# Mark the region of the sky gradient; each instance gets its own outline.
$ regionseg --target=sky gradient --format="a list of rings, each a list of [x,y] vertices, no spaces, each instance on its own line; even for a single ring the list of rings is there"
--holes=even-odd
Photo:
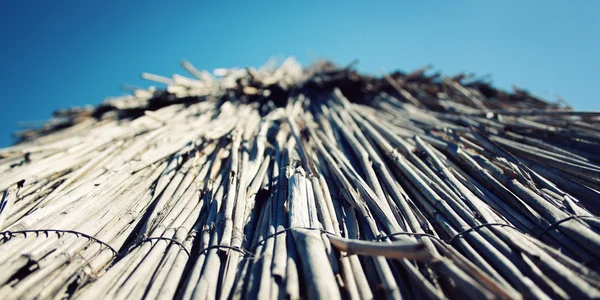
[[[508,89],[515,84],[549,100],[555,100],[558,94],[578,110],[600,110],[600,101],[596,92],[600,67],[600,1],[468,1],[387,2],[378,0],[376,4],[354,4],[350,1],[321,3],[316,1],[246,1],[240,2],[192,1],[23,1],[0,1],[0,83],[2,88],[0,118],[0,147],[12,144],[11,133],[18,130],[17,122],[45,120],[56,109],[100,103],[105,97],[124,94],[119,87],[123,84],[148,86],[139,76],[143,71],[168,76],[176,73],[186,74],[178,63],[185,58],[199,68],[260,66],[270,57],[295,56],[302,64],[309,64],[319,58],[326,58],[343,65],[357,58],[359,71],[377,74],[381,68],[390,71],[397,69],[409,71],[430,63],[445,75],[466,71],[481,75],[490,74],[495,86]]]

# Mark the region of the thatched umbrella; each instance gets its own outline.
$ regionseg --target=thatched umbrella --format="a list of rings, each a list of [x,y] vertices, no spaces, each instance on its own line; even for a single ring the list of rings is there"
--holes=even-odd
[[[167,85],[167,89],[134,90],[133,95],[108,100],[97,107],[59,111],[42,128],[21,132],[17,145],[0,150],[0,189],[4,191],[0,209],[0,298],[94,298],[263,299],[474,298],[600,298],[600,218],[600,112],[579,112],[539,99],[520,89],[510,93],[493,88],[490,84],[462,74],[453,78],[427,75],[427,67],[408,74],[398,72],[375,78],[324,62],[304,70],[291,58],[276,67],[217,70],[217,77],[184,61],[183,66],[194,78],[143,74],[144,78]]]

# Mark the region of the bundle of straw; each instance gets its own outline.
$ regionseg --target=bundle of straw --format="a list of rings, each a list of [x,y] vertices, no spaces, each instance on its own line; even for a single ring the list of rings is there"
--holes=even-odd
[[[194,79],[178,75],[168,78],[146,73],[143,78],[168,85],[166,89],[136,89],[132,96],[110,99],[96,107],[59,111],[44,127],[21,132],[19,144],[0,150],[0,189],[4,191],[0,207],[0,299],[110,298],[119,299],[283,299],[453,298],[457,299],[528,298],[600,298],[600,218],[600,112],[577,112],[539,99],[521,90],[510,93],[494,89],[488,83],[462,75],[453,78],[426,75],[427,67],[408,74],[398,72],[375,78],[322,62],[304,71],[292,58],[277,66],[270,64],[260,69],[221,69],[212,74],[182,63]]]

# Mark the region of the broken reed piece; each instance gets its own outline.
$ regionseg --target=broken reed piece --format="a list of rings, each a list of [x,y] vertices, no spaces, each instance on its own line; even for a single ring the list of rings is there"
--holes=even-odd
[[[331,235],[327,235],[327,237],[331,243],[337,250],[346,252],[349,256],[355,254],[373,256],[382,256],[387,258],[402,259],[407,259],[419,261],[431,261],[436,257],[427,249],[423,243],[405,242],[397,241],[388,243],[382,242],[374,242],[358,240],[352,240],[338,237]]]

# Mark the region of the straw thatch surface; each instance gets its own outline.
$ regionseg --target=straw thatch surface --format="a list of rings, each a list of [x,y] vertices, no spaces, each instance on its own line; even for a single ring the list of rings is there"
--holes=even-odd
[[[260,69],[216,70],[217,78],[184,62],[184,67],[195,77],[143,75],[147,79],[168,84],[167,90],[134,90],[134,95],[108,100],[99,107],[58,111],[44,127],[19,133],[20,144],[0,150],[0,190],[4,191],[0,209],[0,299],[32,298],[199,299],[257,298],[262,299],[483,298],[600,298],[599,260],[600,256],[600,113],[575,111],[542,101],[524,91],[502,92],[482,81],[461,75],[453,78],[425,75],[424,70],[371,77],[324,62],[304,71],[292,58],[278,66],[270,64]]]

